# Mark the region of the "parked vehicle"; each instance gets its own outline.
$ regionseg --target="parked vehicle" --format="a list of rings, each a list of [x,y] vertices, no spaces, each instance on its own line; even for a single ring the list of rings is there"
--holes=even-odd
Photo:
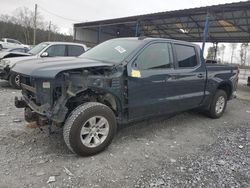
[[[80,155],[93,155],[105,149],[111,142],[116,132],[117,124],[122,124],[160,115],[179,112],[197,108],[204,111],[212,118],[218,118],[222,116],[225,110],[228,100],[234,98],[239,72],[237,67],[212,64],[206,65],[205,61],[201,55],[199,46],[188,42],[164,39],[148,38],[120,38],[107,41],[91,49],[77,58],[57,58],[43,61],[39,60],[30,61],[25,64],[18,64],[12,70],[21,76],[22,98],[15,98],[15,107],[20,108],[25,108],[25,118],[28,122],[35,121],[41,126],[47,124],[63,126],[63,135],[66,144],[71,151]]]
[[[14,48],[12,49],[8,49],[1,51],[0,52],[0,60],[6,58],[17,57],[24,56],[28,56],[31,54],[26,53],[30,50],[27,48]]]
[[[0,51],[1,49],[5,49],[20,48],[29,48],[27,49],[31,48],[27,45],[25,45],[18,41],[13,39],[6,38],[2,38],[0,41]]]
[[[44,59],[42,60],[43,62],[45,57],[49,57],[68,56],[74,56],[72,57],[78,56],[85,52],[87,49],[86,45],[77,43],[61,42],[44,42],[39,44],[33,48],[26,54],[22,54],[22,57],[15,57],[2,59],[0,62],[0,78],[2,79],[9,80],[10,85],[15,88],[19,88],[20,86],[20,76],[17,74],[11,74],[10,71],[16,64],[20,63],[24,63],[29,60],[32,59]]]
[[[219,63],[215,60],[212,60],[208,59],[207,58],[206,63],[215,64]]]

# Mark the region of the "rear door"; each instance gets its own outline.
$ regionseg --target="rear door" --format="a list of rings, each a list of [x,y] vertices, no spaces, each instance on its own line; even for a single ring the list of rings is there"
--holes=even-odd
[[[179,108],[175,104],[176,97],[174,92],[175,88],[175,80],[171,80],[174,69],[173,65],[174,60],[173,58],[172,47],[170,43],[164,42],[155,42],[146,46],[135,58],[132,63],[128,64],[128,88],[129,120],[137,119],[153,115],[165,113],[169,111],[174,111]]]
[[[176,43],[172,46],[174,47],[176,68],[174,77],[175,81],[175,95],[177,95],[179,99],[178,101],[179,111],[191,109],[199,106],[204,96],[205,89],[206,75],[206,71],[204,62],[202,62],[200,55],[200,50],[196,47],[192,45],[188,45],[179,43]]]

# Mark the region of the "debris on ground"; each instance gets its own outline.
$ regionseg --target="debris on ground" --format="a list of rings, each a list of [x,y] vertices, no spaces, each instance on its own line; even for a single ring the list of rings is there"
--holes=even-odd
[[[37,123],[38,122],[32,122],[27,124],[26,123],[26,128],[35,129],[33,128],[38,128],[39,127]]]
[[[171,163],[175,163],[176,161],[176,159],[172,159],[171,157],[170,161]]]
[[[66,174],[70,176],[74,176],[74,175],[70,170],[65,167],[64,166],[64,170]]]
[[[47,182],[48,184],[51,183],[55,182],[56,180],[55,176],[50,176]]]
[[[19,119],[13,119],[13,122],[17,123],[22,121]]]

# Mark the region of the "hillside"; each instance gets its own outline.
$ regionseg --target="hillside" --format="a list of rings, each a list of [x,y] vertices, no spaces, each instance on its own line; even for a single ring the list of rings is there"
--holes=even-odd
[[[0,21],[0,38],[12,38],[18,40],[23,43],[26,44],[33,44],[33,29],[31,28],[25,28],[20,25],[9,22],[6,22]],[[50,41],[65,41],[69,42],[73,41],[73,37],[69,35],[65,35],[53,32],[50,32]],[[37,28],[36,42],[37,44],[41,42],[48,41],[49,39],[49,31],[38,29]]]

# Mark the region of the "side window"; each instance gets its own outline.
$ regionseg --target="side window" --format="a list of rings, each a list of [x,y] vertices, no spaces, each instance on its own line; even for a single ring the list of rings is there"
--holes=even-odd
[[[176,53],[177,55],[178,67],[183,68],[190,68],[194,67],[198,64],[195,49],[194,47],[190,46],[175,44]]]
[[[20,42],[16,40],[14,40],[14,43],[21,45],[21,42]]]
[[[10,52],[26,52],[24,48],[14,48],[16,49],[11,49]]]
[[[140,70],[154,69],[171,68],[173,64],[173,58],[171,45],[168,43],[156,43],[149,45],[137,58],[134,65]]]
[[[9,39],[7,39],[7,42],[10,43],[15,43],[13,40]]]
[[[78,56],[82,54],[83,52],[84,54],[84,48],[82,46],[72,45],[68,45],[68,56]]]
[[[65,47],[65,45],[52,45],[54,46],[50,46],[46,51],[47,52],[49,57],[61,56],[65,56],[66,45]]]

